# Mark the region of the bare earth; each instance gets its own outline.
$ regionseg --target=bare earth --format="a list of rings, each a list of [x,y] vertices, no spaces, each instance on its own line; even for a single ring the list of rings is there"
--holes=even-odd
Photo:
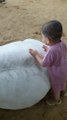
[[[7,3],[3,5],[0,5],[0,45],[10,42],[14,41],[23,40],[27,38],[33,38],[41,40],[41,36],[40,31],[42,24],[50,20],[55,19],[59,20],[61,21],[63,25],[65,37],[64,40],[67,44],[67,0],[7,0]],[[0,109],[0,120],[67,120],[67,97],[64,97],[64,99],[61,105],[53,106],[49,107],[51,106],[46,105],[45,100],[46,99],[44,99],[34,106],[30,108],[24,110],[12,111],[8,110],[4,110]]]

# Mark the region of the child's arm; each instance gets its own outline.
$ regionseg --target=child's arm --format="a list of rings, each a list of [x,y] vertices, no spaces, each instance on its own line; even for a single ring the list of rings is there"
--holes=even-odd
[[[51,67],[54,63],[56,59],[56,56],[54,55],[54,51],[52,50],[49,51],[46,56],[42,56],[37,50],[29,49],[30,54],[34,57],[41,66],[46,67]]]
[[[40,65],[42,65],[43,61],[43,57],[38,51],[31,49],[29,49],[30,54],[35,58]]]

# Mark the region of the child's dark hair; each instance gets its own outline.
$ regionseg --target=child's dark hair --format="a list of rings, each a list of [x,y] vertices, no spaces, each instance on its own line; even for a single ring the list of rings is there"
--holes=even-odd
[[[55,20],[53,20],[48,22],[42,26],[42,32],[46,37],[54,42],[59,42],[63,34],[63,30],[62,25],[59,21]]]

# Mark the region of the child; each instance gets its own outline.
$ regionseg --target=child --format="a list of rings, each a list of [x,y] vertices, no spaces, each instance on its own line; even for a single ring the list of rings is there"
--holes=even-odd
[[[49,21],[49,22],[43,25],[42,30],[42,42],[46,43],[45,44],[50,46],[49,48],[44,45],[43,47],[44,49],[47,53],[47,55],[45,56],[40,55],[37,50],[29,49],[30,54],[36,59],[34,60],[37,60],[39,64],[43,66],[43,67],[47,67],[48,69],[48,70],[50,77],[51,88],[53,93],[54,97],[55,100],[47,100],[47,104],[50,105],[54,105],[59,104],[61,103],[61,99],[60,98],[61,92],[64,92],[66,88],[67,72],[67,63],[66,58],[67,48],[66,46],[61,39],[61,38],[63,34],[63,30],[62,26],[60,22],[56,20],[52,20],[54,21]]]

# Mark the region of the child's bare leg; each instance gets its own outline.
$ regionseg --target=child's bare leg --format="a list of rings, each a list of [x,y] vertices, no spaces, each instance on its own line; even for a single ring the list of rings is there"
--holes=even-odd
[[[54,97],[57,102],[60,101],[60,91],[55,93],[54,92]]]
[[[56,93],[54,93],[54,99],[50,99],[46,100],[46,102],[48,105],[52,105],[61,104],[62,100],[61,102],[60,96],[60,92]]]

